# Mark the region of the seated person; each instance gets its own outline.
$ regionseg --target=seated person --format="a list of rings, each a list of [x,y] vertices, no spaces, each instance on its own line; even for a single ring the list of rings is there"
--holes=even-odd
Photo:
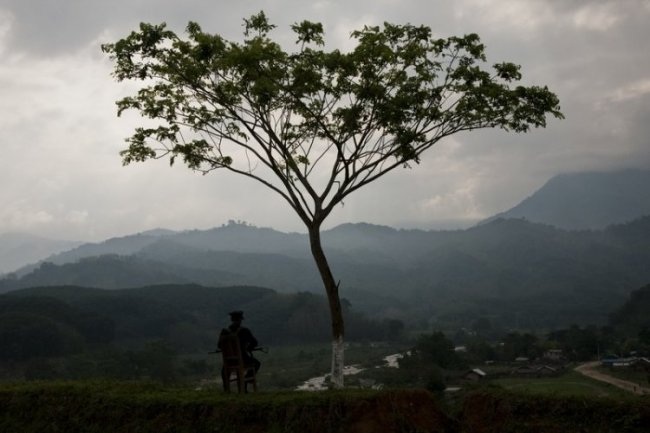
[[[258,342],[249,329],[241,326],[244,318],[242,311],[233,311],[229,313],[231,321],[231,323],[228,328],[222,329],[218,344],[219,349],[223,349],[222,344],[222,340],[223,336],[235,334],[238,338],[240,345],[244,365],[253,367],[256,375],[261,365],[260,361],[253,357],[252,350],[258,346]],[[222,367],[222,379],[225,387],[226,381],[225,372]]]

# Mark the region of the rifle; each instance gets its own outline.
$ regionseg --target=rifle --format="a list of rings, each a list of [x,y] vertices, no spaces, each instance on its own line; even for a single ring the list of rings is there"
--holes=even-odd
[[[267,347],[256,347],[250,350],[253,351],[260,351],[263,353],[268,354],[269,352],[269,348]],[[206,352],[209,354],[215,354],[223,352],[219,349],[215,349],[217,350],[210,352]]]

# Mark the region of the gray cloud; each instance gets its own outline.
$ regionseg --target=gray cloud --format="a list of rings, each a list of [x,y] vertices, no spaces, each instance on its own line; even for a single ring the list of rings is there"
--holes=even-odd
[[[203,177],[178,167],[170,170],[165,162],[122,167],[118,154],[124,139],[139,120],[133,116],[117,119],[113,102],[129,90],[110,78],[111,63],[100,53],[99,43],[120,39],[141,22],[165,22],[180,32],[190,19],[199,22],[205,30],[220,33],[233,40],[240,37],[242,19],[263,8],[278,27],[273,34],[287,46],[293,42],[287,26],[303,19],[323,21],[330,46],[350,47],[349,33],[357,27],[389,21],[429,25],[440,36],[475,32],[481,35],[491,62],[506,60],[521,64],[527,84],[546,84],[560,96],[567,120],[551,122],[547,129],[519,135],[487,130],[459,135],[440,143],[413,169],[396,171],[352,197],[333,214],[330,225],[346,221],[366,221],[383,224],[429,227],[437,220],[484,218],[516,204],[558,172],[648,166],[650,159],[650,58],[649,35],[650,1],[561,0],[437,1],[414,0],[328,1],[273,0],[269,2],[196,0],[192,1],[150,0],[105,2],[96,0],[1,0],[0,5],[0,158],[0,232],[20,230],[64,238],[94,239],[161,226],[178,229],[211,227],[232,218],[287,230],[301,230],[299,220],[272,193],[250,181],[219,172]]]

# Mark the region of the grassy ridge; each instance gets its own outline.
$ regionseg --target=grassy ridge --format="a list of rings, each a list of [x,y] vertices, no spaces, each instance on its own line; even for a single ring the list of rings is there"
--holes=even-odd
[[[640,398],[631,396],[627,398],[602,398],[546,394],[517,393],[497,388],[487,388],[470,393],[465,398],[460,416],[462,433],[519,433],[524,432],[547,433],[647,433],[650,425],[650,398]]]
[[[201,390],[137,382],[67,382],[0,384],[0,432],[41,433],[166,433],[295,432],[360,433],[427,432],[450,433],[647,433],[650,422],[650,397],[606,398],[518,393],[494,387],[477,389],[464,396],[456,421],[445,414],[429,392],[417,390],[373,391],[369,390],[351,390],[313,393],[299,392],[263,392],[245,395],[225,394],[215,389]]]
[[[214,390],[195,391],[187,388],[164,387],[155,384],[102,382],[85,383],[39,383],[7,385],[0,386],[0,432],[41,433],[57,432],[76,433],[108,433],[113,432],[132,433],[275,432],[387,432],[450,431],[451,421],[441,412],[432,396],[424,391],[358,391],[307,393],[292,392],[239,395],[227,395]]]

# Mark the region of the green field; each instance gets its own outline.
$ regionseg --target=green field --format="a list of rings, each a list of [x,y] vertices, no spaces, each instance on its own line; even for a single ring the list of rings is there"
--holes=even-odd
[[[558,377],[528,378],[510,378],[496,379],[490,382],[506,389],[518,392],[559,396],[601,397],[620,398],[632,398],[633,394],[606,383],[600,382],[582,375],[572,370]]]
[[[643,387],[650,388],[650,372],[640,371],[634,370],[630,368],[609,368],[600,366],[598,370],[605,374],[624,380],[635,383]]]

